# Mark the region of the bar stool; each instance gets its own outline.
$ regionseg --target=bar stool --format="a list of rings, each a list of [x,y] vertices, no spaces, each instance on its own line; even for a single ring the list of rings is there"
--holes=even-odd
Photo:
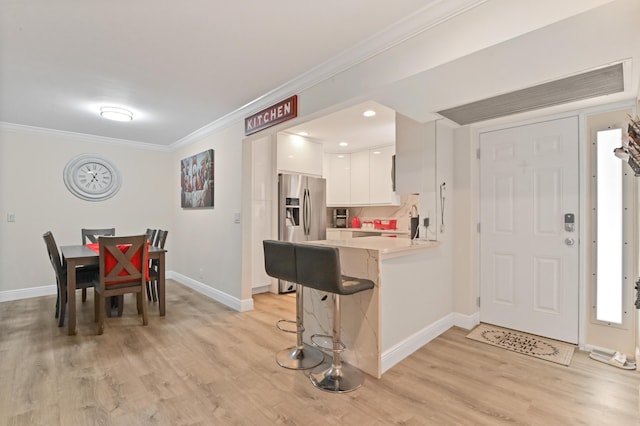
[[[333,356],[331,362],[324,363],[313,370],[310,375],[311,382],[319,389],[335,393],[343,393],[355,390],[361,386],[364,381],[363,373],[358,369],[341,360],[342,352],[347,348],[341,341],[341,319],[340,296],[353,294],[373,288],[374,284],[371,280],[342,276],[338,249],[334,247],[299,244],[296,247],[296,258],[298,282],[303,285],[325,292],[331,293],[333,300],[333,325],[332,336],[314,334],[310,340],[317,346],[323,347],[317,342],[322,338],[331,338]]]
[[[282,319],[277,322],[277,329],[289,333],[297,334],[297,346],[285,349],[277,353],[276,360],[279,365],[285,368],[296,370],[303,370],[315,367],[324,362],[324,352],[303,343],[303,332],[305,331],[303,323],[303,287],[297,283],[295,244],[289,242],[269,240],[264,240],[263,244],[266,273],[272,277],[296,283],[296,321]],[[295,324],[295,330],[286,329],[283,324]]]

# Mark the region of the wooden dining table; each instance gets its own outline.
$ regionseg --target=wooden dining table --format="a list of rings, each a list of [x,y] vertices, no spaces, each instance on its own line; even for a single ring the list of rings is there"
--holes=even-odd
[[[75,270],[77,266],[99,265],[99,254],[85,245],[69,245],[60,247],[61,254],[63,259],[63,265],[66,264],[67,274],[68,328],[68,335],[76,335],[76,275]],[[158,293],[159,310],[160,316],[165,316],[165,257],[166,249],[150,246],[149,249],[149,260],[158,260]]]

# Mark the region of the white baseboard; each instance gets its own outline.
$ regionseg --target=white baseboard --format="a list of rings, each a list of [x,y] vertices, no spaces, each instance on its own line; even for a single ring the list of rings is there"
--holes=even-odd
[[[466,315],[458,313],[453,313],[454,321],[454,325],[465,329],[470,330],[476,326],[480,323],[480,311],[470,315]]]
[[[172,271],[167,271],[166,278],[174,280],[233,309],[241,312],[253,310],[253,299],[241,300],[183,275]],[[23,289],[0,291],[0,302],[11,301],[50,295],[55,295],[58,291],[55,285],[42,286]]]
[[[167,271],[166,278],[172,279],[196,291],[221,303],[237,311],[242,312],[253,310],[253,298],[242,300],[227,294],[221,291],[206,285],[181,274],[171,271]]]
[[[271,288],[270,284],[265,286],[257,287],[252,288],[252,294],[258,294],[270,292]]]
[[[48,285],[46,286],[34,287],[30,288],[2,291],[0,291],[0,302],[12,301],[17,300],[38,297],[44,296],[53,295],[57,294],[57,285]]]
[[[443,333],[453,326],[458,326],[469,330],[479,323],[479,312],[471,315],[465,315],[457,313],[451,313],[440,319],[387,350],[383,352],[381,362],[381,373],[385,372],[389,369],[409,356],[417,350]]]

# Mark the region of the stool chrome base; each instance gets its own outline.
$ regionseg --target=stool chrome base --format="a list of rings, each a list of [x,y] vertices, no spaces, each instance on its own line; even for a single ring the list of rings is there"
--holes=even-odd
[[[313,368],[321,364],[324,360],[324,353],[317,349],[306,344],[304,344],[302,348],[294,347],[282,350],[276,354],[276,362],[282,367],[294,370],[305,370]]]
[[[332,362],[327,362],[315,368],[309,376],[312,383],[316,388],[329,392],[336,393],[344,393],[356,390],[363,384],[364,380],[363,373],[358,369],[346,363],[342,362],[340,367],[336,367]]]

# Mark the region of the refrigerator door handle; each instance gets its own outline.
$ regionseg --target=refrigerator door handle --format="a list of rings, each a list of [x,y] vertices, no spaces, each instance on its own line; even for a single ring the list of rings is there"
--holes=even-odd
[[[303,222],[304,234],[308,236],[310,233],[310,213],[311,209],[310,192],[306,187],[304,190],[303,203]]]

